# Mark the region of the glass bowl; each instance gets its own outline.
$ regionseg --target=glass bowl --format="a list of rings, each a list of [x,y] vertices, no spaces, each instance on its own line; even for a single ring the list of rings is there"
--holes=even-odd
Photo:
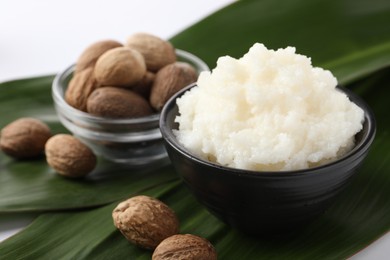
[[[256,234],[279,234],[292,231],[304,226],[322,213],[330,206],[337,196],[346,186],[357,171],[367,154],[376,132],[376,126],[373,113],[363,101],[349,90],[341,88],[339,90],[347,94],[350,100],[363,109],[365,113],[365,119],[362,130],[355,136],[356,142],[355,147],[340,159],[321,166],[301,170],[272,172],[259,172],[226,167],[198,158],[180,144],[177,140],[173,131],[179,127],[174,120],[178,113],[176,99],[184,94],[192,85],[180,91],[168,101],[161,112],[160,127],[170,159],[176,171],[181,177],[186,185],[198,200],[202,204],[213,214],[228,224],[247,233]]]
[[[136,167],[156,163],[168,161],[167,154],[163,144],[161,133],[159,129],[159,120],[160,114],[158,113],[146,117],[123,119],[111,119],[92,115],[74,108],[65,101],[64,96],[69,82],[72,77],[74,69],[74,64],[63,71],[56,75],[52,85],[52,95],[57,114],[62,124],[72,133],[81,140],[91,147],[96,154],[110,161]],[[176,49],[177,59],[190,64],[199,72],[210,69],[201,59],[190,53],[182,50]]]

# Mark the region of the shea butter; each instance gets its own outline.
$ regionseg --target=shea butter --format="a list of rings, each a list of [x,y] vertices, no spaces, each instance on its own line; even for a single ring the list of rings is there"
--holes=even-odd
[[[347,96],[336,88],[338,82],[330,71],[312,66],[311,59],[303,55],[297,54],[294,47],[269,51],[263,44],[255,43],[244,56],[238,59],[227,56],[218,59],[216,68],[209,72],[202,72],[198,79],[197,86],[193,87],[177,100],[179,115],[175,120],[180,126],[175,133],[179,142],[187,149],[201,158],[228,167],[258,171],[279,171],[305,169],[332,161],[342,156],[353,148],[355,135],[361,130],[364,119],[364,111],[349,100]]]

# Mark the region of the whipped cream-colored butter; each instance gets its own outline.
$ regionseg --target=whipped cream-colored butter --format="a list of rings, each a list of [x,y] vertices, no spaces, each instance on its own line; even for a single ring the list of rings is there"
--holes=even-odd
[[[354,145],[354,136],[361,130],[364,119],[364,111],[349,100],[347,96],[336,89],[337,81],[330,71],[312,66],[310,58],[295,53],[295,48],[291,47],[275,50],[268,50],[264,45],[257,43],[250,48],[249,52],[239,59],[225,56],[218,59],[216,68],[209,72],[202,72],[198,79],[198,85],[185,93],[177,102],[180,114],[176,119],[180,127],[175,133],[180,143],[193,153],[202,158],[223,165],[235,168],[262,171],[296,170],[316,166],[336,159],[348,152]]]

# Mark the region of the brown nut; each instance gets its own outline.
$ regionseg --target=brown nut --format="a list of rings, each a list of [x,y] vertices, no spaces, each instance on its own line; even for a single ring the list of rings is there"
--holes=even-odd
[[[99,57],[95,65],[94,75],[99,85],[106,86],[121,86],[125,87],[134,85],[141,81],[144,76],[146,72],[146,67],[144,59],[142,55],[137,51],[129,48],[123,47],[120,47],[109,50]]]
[[[87,100],[89,96],[97,86],[96,82],[93,75],[94,70],[93,67],[89,67],[80,72],[74,74],[73,78],[69,81],[68,87],[65,94],[65,99],[68,104],[77,109],[83,111],[87,111]]]
[[[154,73],[147,71],[146,73],[139,83],[134,86],[130,87],[129,89],[140,95],[146,99],[148,100],[150,95],[150,91],[154,81],[155,77],[155,73]]]
[[[188,234],[178,234],[167,238],[160,243],[155,250],[152,256],[152,260],[198,260],[217,260],[217,255],[216,251],[211,243],[205,239],[194,235]]]
[[[51,137],[51,133],[49,128],[46,124],[41,121],[37,119],[31,118],[21,118],[14,121],[4,127],[1,132],[0,141],[0,147],[3,152],[12,157],[21,159],[26,158],[30,158],[35,157],[43,153],[46,141]]]
[[[83,70],[89,67],[93,67],[100,56],[107,51],[114,48],[123,46],[123,44],[113,40],[103,40],[95,43],[87,47],[82,53],[78,59],[75,68],[75,73],[81,72]]]
[[[137,33],[127,38],[126,46],[134,49],[140,52],[144,57],[146,64],[146,66],[149,71],[156,72],[163,67],[167,65],[176,61],[176,55],[175,50],[171,43],[151,34],[143,33]]]
[[[96,165],[96,157],[89,147],[88,147],[76,138],[70,135],[64,134],[59,134],[50,138],[47,142],[45,147],[46,159],[48,164],[59,174],[63,176],[75,178],[84,177],[94,169]]]
[[[159,200],[148,196],[140,195],[131,198],[118,204],[118,206],[114,209],[112,213],[114,224],[128,240],[138,246],[149,249],[154,249],[162,240],[179,232],[179,222],[174,212],[165,204]]]
[[[87,101],[87,109],[88,113],[99,116],[111,118],[132,118],[146,116],[150,115],[154,112],[146,100],[137,94],[129,90],[115,87],[103,87],[95,90],[89,97]]]
[[[158,111],[160,111],[165,103],[170,97],[181,89],[197,80],[197,73],[194,68],[190,65],[186,63],[182,62],[176,62],[166,66],[157,72],[151,91],[149,101],[152,107]]]

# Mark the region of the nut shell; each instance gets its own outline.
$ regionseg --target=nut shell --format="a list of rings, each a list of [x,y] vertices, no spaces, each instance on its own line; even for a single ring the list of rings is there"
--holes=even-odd
[[[96,157],[89,147],[88,147],[76,138],[70,135],[64,134],[59,134],[50,138],[47,142],[45,148],[46,158],[47,162],[57,173],[66,177],[78,178],[79,177],[84,177],[94,169],[96,165]]]
[[[32,158],[43,154],[44,149],[46,141],[51,137],[51,133],[49,128],[46,124],[41,121],[37,119],[31,118],[21,118],[14,121],[4,127],[1,132],[0,139],[0,147],[3,152],[12,157],[20,159],[28,158]]]
[[[112,213],[114,224],[127,239],[138,246],[148,249],[154,249],[162,240],[179,232],[179,222],[174,212],[165,204],[159,200],[147,196],[142,195],[133,197],[119,204]]]
[[[152,107],[158,111],[160,111],[167,100],[177,92],[191,83],[195,82],[197,79],[197,73],[194,68],[190,65],[186,63],[182,62],[176,62],[166,66],[157,72],[151,91],[150,96],[150,103]]]
[[[128,38],[126,45],[127,46],[136,50],[140,52],[144,57],[148,71],[156,72],[165,66],[176,61],[176,55],[175,50],[171,43],[151,34],[143,33],[136,33]]]
[[[217,260],[217,254],[213,246],[210,242],[203,238],[194,235],[188,234],[178,234],[167,238],[160,243],[155,250],[152,256],[152,260]]]
[[[99,84],[103,86],[121,86],[126,87],[134,85],[141,81],[144,76],[146,72],[146,68],[145,61],[142,55],[137,51],[129,48],[123,47],[120,47],[109,50],[99,57],[95,65],[94,74],[96,79]]]
[[[146,99],[148,100],[150,95],[151,88],[153,84],[155,77],[155,73],[147,71],[146,73],[139,83],[134,86],[133,86],[130,88],[129,89],[140,95]]]
[[[100,56],[107,51],[114,48],[123,46],[123,44],[113,40],[103,40],[94,43],[86,48],[79,57],[76,64],[75,68],[75,72],[77,73],[89,67],[93,67]]]
[[[87,111],[91,114],[104,117],[115,118],[132,118],[146,116],[153,114],[153,110],[145,99],[137,94],[129,90],[115,87],[103,87],[95,90],[89,97],[87,101]]]
[[[77,109],[85,112],[87,109],[87,100],[89,96],[97,86],[93,73],[94,71],[93,67],[88,67],[82,71],[74,74],[73,78],[69,81],[68,87],[65,94],[65,99],[68,104]]]

